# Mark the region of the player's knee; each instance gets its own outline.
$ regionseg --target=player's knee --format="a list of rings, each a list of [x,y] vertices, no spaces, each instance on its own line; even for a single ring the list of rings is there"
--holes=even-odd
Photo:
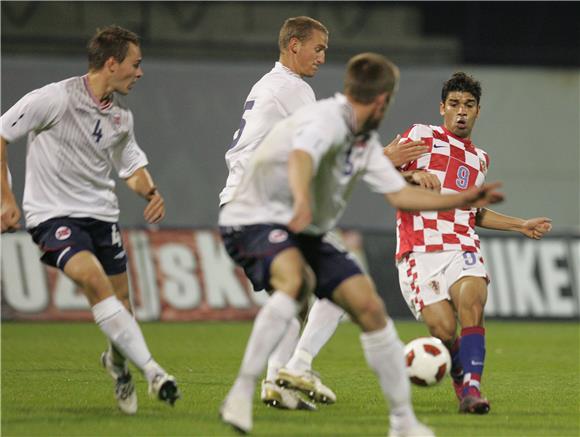
[[[455,338],[456,332],[456,328],[455,321],[445,320],[438,324],[429,326],[429,331],[432,336],[440,339],[443,343],[447,344],[452,342]]]
[[[82,272],[78,277],[77,281],[81,286],[83,290],[89,299],[89,301],[100,301],[112,295],[112,288],[106,277],[100,272],[93,269]]]
[[[386,318],[386,312],[384,304],[382,300],[377,296],[375,296],[366,300],[359,310],[358,319],[374,326],[383,326]]]

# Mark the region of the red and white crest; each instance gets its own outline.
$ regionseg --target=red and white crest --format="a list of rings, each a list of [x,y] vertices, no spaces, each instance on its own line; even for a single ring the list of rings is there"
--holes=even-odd
[[[285,230],[279,229],[274,229],[270,233],[269,232],[268,239],[270,243],[280,243],[287,240],[288,238],[288,234]]]
[[[66,226],[62,226],[57,229],[55,233],[55,237],[59,240],[65,240],[69,238],[71,236],[72,232],[70,228]]]

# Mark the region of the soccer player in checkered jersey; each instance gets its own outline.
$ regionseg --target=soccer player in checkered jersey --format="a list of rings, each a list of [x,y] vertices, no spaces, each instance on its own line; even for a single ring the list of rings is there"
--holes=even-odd
[[[403,178],[385,156],[376,131],[397,88],[399,69],[380,54],[364,53],[351,58],[347,66],[344,93],[303,107],[273,127],[253,154],[245,174],[232,200],[221,209],[219,218],[220,230],[227,252],[242,267],[256,290],[266,288],[272,294],[256,317],[238,375],[220,409],[221,419],[244,433],[252,429],[252,400],[257,380],[264,368],[271,352],[282,339],[287,328],[311,292],[320,298],[326,298],[345,309],[362,330],[361,341],[367,362],[375,372],[384,395],[390,404],[390,436],[432,436],[432,431],[417,421],[411,403],[410,383],[406,375],[402,344],[372,281],[346,251],[333,244],[327,237],[343,213],[357,180],[362,178],[373,191],[380,193],[397,208],[420,210],[440,210],[468,206],[484,206],[502,199],[502,195],[494,191],[498,184],[475,187],[460,193],[445,196],[406,184]]]
[[[551,220],[543,217],[526,220],[503,215],[485,208],[463,208],[447,211],[419,212],[397,211],[397,263],[402,294],[415,317],[423,319],[432,335],[442,340],[450,350],[452,358],[452,380],[460,405],[459,412],[485,414],[490,410],[490,403],[481,395],[480,386],[485,356],[485,334],[483,313],[487,295],[488,276],[480,250],[480,241],[475,230],[475,225],[489,229],[517,231],[530,238],[539,239],[551,229]],[[457,193],[483,184],[490,162],[488,154],[471,142],[471,133],[480,112],[481,87],[479,82],[464,73],[455,73],[443,86],[439,111],[443,119],[443,126],[415,124],[403,136],[402,141],[422,139],[429,146],[430,152],[400,167],[407,181],[444,194]],[[458,318],[461,328],[460,337],[456,336]]]
[[[41,260],[48,265],[59,268],[82,289],[91,306],[94,319],[109,341],[109,349],[100,356],[102,364],[115,381],[115,394],[119,408],[126,414],[135,414],[137,410],[137,397],[126,358],[142,371],[149,384],[149,393],[172,405],[180,395],[174,379],[152,357],[139,326],[131,313],[126,265],[127,261],[118,226],[119,206],[110,172],[113,168],[132,190],[147,201],[143,216],[148,223],[158,223],[165,215],[164,201],[146,167],[149,162],[135,140],[132,113],[119,98],[117,94],[127,95],[142,74],[140,45],[136,34],[118,26],[110,26],[96,32],[88,44],[89,70],[87,74],[47,85],[28,93],[0,118],[1,176],[1,230],[10,232],[19,228],[20,211],[8,181],[7,144],[28,134],[26,173],[23,206],[27,229],[42,252]]]

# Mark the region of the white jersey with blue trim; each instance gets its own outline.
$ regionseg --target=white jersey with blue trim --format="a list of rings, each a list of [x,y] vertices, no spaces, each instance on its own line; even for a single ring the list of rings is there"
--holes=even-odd
[[[274,125],[291,114],[304,105],[315,102],[315,95],[311,87],[300,76],[277,61],[274,68],[260,79],[252,88],[246,99],[240,127],[234,134],[230,148],[225,155],[226,164],[229,172],[226,184],[220,194],[220,206],[232,200],[235,191],[242,179],[248,163],[253,152]]]
[[[344,211],[357,179],[363,179],[373,192],[388,193],[400,191],[407,184],[385,155],[376,130],[365,136],[354,136],[353,131],[355,126],[354,111],[344,95],[336,94],[333,98],[325,99],[297,110],[293,115],[278,123],[268,134],[253,155],[243,179],[232,200],[221,209],[219,220],[220,226],[238,226],[267,223],[288,224],[293,215],[293,198],[289,184],[288,164],[290,153],[294,150],[303,150],[312,157],[314,173],[311,183],[312,221],[304,233],[314,235],[321,235],[334,228]]]
[[[0,118],[0,135],[8,142],[12,142],[28,134],[25,183],[23,205],[27,227],[31,228],[51,218],[62,216],[75,217],[90,217],[109,222],[117,222],[119,214],[118,200],[114,191],[115,183],[110,174],[113,167],[121,178],[127,178],[140,168],[148,164],[146,156],[136,143],[133,126],[133,114],[114,96],[108,105],[103,105],[94,97],[88,86],[87,76],[70,78],[60,82],[50,84],[27,94]]]

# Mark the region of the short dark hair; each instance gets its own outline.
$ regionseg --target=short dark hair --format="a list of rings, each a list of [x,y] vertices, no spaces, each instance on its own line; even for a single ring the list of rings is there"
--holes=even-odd
[[[328,35],[329,33],[326,27],[320,22],[310,17],[304,16],[299,16],[297,17],[287,18],[280,29],[278,43],[280,51],[287,49],[289,43],[292,38],[296,38],[300,41],[303,42],[307,40],[311,37],[313,31],[316,30],[320,31]]]
[[[346,74],[344,84],[344,92],[358,102],[365,104],[370,103],[379,95],[386,92],[393,92],[398,84],[399,74],[399,70],[397,66],[382,55],[374,53],[361,53],[351,58],[347,65]]]
[[[138,46],[140,44],[138,35],[133,32],[116,25],[111,25],[101,29],[97,29],[96,33],[87,44],[89,68],[91,70],[100,70],[111,56],[120,63],[124,60],[127,54],[130,42]]]
[[[441,102],[445,103],[447,97],[450,92],[468,92],[474,96],[478,105],[480,102],[482,91],[480,82],[475,79],[471,76],[463,72],[456,72],[451,77],[451,78],[444,82],[441,94]]]

